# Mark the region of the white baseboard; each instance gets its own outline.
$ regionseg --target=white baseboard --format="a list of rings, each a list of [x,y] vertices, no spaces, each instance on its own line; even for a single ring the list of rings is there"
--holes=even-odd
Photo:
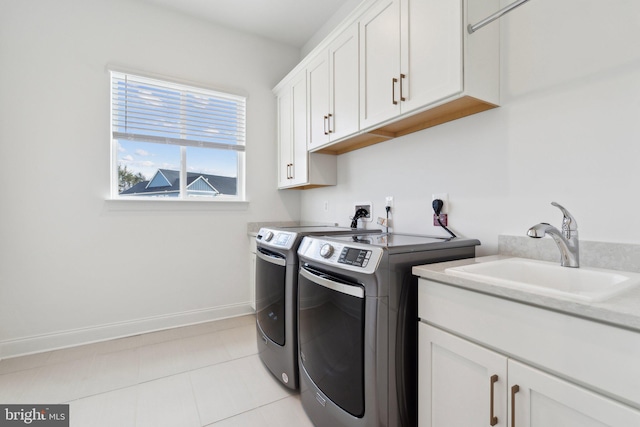
[[[59,349],[124,337],[211,321],[251,314],[255,312],[248,301],[247,303],[229,305],[144,318],[89,327],[55,332],[40,335],[0,341],[0,359]]]

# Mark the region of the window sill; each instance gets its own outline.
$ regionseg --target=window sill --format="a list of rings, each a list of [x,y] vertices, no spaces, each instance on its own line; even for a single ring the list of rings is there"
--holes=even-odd
[[[122,198],[118,199],[105,199],[105,207],[107,211],[116,212],[150,211],[169,212],[218,211],[244,211],[248,210],[249,204],[248,200],[241,201],[237,200],[186,199],[156,198],[143,199],[129,199]]]

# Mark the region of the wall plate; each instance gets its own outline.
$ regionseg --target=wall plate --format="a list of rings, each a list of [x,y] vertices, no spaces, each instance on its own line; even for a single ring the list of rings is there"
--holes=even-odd
[[[370,213],[365,217],[358,219],[365,222],[372,222],[372,203],[370,202],[356,202],[355,204],[354,202],[354,207],[349,217],[350,218],[352,219],[355,214],[355,212],[360,208],[364,208]]]

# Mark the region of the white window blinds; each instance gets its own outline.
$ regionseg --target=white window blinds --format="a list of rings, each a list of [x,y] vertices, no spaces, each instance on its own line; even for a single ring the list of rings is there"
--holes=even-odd
[[[242,97],[138,76],[111,71],[112,107],[112,130],[114,139],[125,139],[143,142],[162,143],[184,146],[230,149],[243,152],[245,148],[245,123],[246,99]]]

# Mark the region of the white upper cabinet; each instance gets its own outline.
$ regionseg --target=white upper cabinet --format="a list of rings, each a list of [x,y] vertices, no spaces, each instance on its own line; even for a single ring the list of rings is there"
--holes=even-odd
[[[310,62],[307,68],[309,84],[309,113],[310,127],[308,149],[312,150],[331,142],[355,133],[359,130],[359,68],[358,51],[359,47],[358,26],[353,24],[337,37],[330,45],[327,50],[318,54],[316,58]]]
[[[364,0],[358,8],[307,56],[274,90],[278,95],[301,73],[307,74],[307,149],[312,153],[340,154],[490,109],[499,105],[499,24],[489,25],[472,34],[468,34],[466,24],[478,22],[499,9],[501,0]],[[282,166],[286,176],[287,162]],[[291,118],[294,128],[298,120]],[[289,174],[295,166],[288,165]]]
[[[310,126],[308,146],[309,150],[326,145],[329,141],[329,135],[330,93],[329,68],[329,56],[327,52],[319,55],[309,63],[307,70],[309,85],[309,120]]]
[[[329,122],[330,140],[336,140],[352,134],[359,130],[359,58],[358,54],[359,44],[359,34],[357,25],[353,24],[339,36],[329,47],[331,88],[331,110],[332,118]]]
[[[462,0],[402,0],[401,5],[401,80],[401,94],[404,99],[400,103],[402,113],[408,112],[463,92],[462,58],[462,39],[464,30],[462,24]]]
[[[400,87],[401,83],[400,54],[401,31],[400,24],[400,0],[385,0],[377,3],[361,18],[359,23],[362,36],[360,47],[361,68],[360,73],[360,90],[361,96],[360,115],[361,127],[367,128],[400,114]]]
[[[279,139],[279,187],[293,186],[305,183],[307,179],[308,157],[306,144],[307,132],[306,107],[307,98],[306,81],[306,73],[299,73],[278,97]]]
[[[452,106],[458,112],[471,106],[482,110],[495,107],[499,100],[498,92],[499,60],[497,27],[491,28],[483,34],[479,32],[470,37],[466,33],[466,25],[472,15],[480,17],[488,10],[499,7],[499,2],[494,0],[483,1],[483,6],[477,5],[478,1],[450,0],[380,0],[359,19],[361,36],[360,53],[361,62],[360,75],[361,106],[360,111],[361,130],[366,130],[407,118],[412,114],[428,111],[448,101],[467,100]],[[434,125],[450,120],[456,115],[447,116],[451,109],[440,109],[383,129],[391,137],[398,136],[433,125],[428,122],[435,119]]]
[[[292,117],[291,110],[291,92],[285,88],[277,94],[278,128],[278,188],[289,186],[290,178],[290,171],[292,160],[292,148],[291,121]]]
[[[294,81],[291,88],[292,106],[292,151],[291,184],[296,185],[305,184],[308,180],[307,126],[307,93],[306,76],[302,72],[298,79]]]
[[[337,174],[337,164],[335,156],[317,153],[309,153],[307,146],[308,130],[307,76],[306,69],[293,76],[277,93],[278,113],[278,160],[278,188],[311,188],[320,186],[335,185]]]
[[[462,62],[462,0],[381,0],[360,18],[361,43],[360,47],[361,67],[360,71],[361,105],[360,111],[362,128],[368,128],[400,115],[461,93],[463,89]]]

